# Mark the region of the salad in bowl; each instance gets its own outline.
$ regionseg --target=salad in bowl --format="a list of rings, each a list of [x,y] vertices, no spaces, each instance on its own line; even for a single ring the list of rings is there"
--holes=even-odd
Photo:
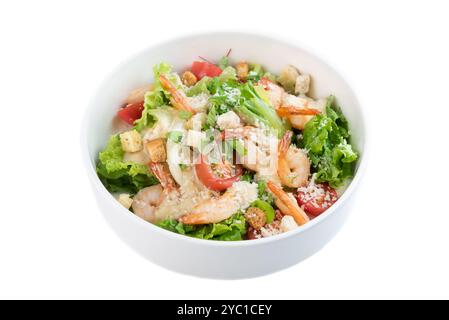
[[[193,62],[188,70],[173,70],[170,64],[163,62],[153,66],[154,82],[131,92],[117,111],[114,130],[103,150],[99,152],[96,168],[97,174],[103,184],[130,213],[169,231],[198,239],[228,241],[261,239],[293,230],[322,214],[335,203],[354,174],[358,154],[351,144],[351,135],[348,122],[337,104],[334,96],[310,97],[311,76],[300,72],[300,66],[287,65],[279,74],[271,73],[255,62],[240,61],[231,65],[230,51],[218,61],[211,62],[203,58]]]

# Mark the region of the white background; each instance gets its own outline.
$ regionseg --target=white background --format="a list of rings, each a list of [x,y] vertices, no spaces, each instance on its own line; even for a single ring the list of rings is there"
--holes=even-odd
[[[0,5],[0,78],[1,139],[0,214],[0,298],[285,298],[449,298],[449,243],[448,174],[449,82],[448,7],[444,1],[272,1],[2,1]],[[310,47],[346,74],[367,111],[371,136],[371,150],[367,173],[356,198],[356,208],[342,231],[321,251],[299,265],[266,277],[240,281],[218,281],[194,278],[170,272],[145,260],[123,244],[107,226],[95,204],[80,157],[80,122],[88,100],[103,77],[123,59],[149,45],[185,33],[224,29],[255,31],[294,38]]]

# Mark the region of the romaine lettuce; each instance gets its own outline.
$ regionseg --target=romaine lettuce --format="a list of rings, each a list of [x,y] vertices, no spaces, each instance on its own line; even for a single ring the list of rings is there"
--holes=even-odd
[[[271,107],[260,97],[255,88],[251,83],[247,83],[241,86],[241,99],[239,104],[234,108],[237,112],[244,120],[246,122],[257,127],[263,127],[274,130],[278,137],[282,137],[286,130],[286,124],[277,114],[275,110]]]
[[[191,97],[196,96],[203,93],[209,94],[209,90],[208,87],[212,80],[212,78],[205,76],[194,85],[187,90],[187,96]]]

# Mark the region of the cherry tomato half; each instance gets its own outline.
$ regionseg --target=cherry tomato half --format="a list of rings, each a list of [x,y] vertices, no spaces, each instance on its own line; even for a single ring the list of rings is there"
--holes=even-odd
[[[213,64],[208,62],[198,61],[194,61],[192,64],[191,69],[192,73],[196,76],[198,80],[206,76],[210,77],[214,77],[219,76],[222,72],[222,70],[217,66]]]
[[[303,207],[305,212],[313,216],[318,216],[324,212],[336,202],[338,198],[337,192],[331,187],[326,184],[317,184],[312,187],[300,188],[297,195],[297,200],[299,205]]]
[[[204,157],[201,157],[200,162],[194,166],[195,168],[198,179],[209,189],[216,191],[221,191],[231,187],[234,182],[239,181],[243,171],[240,165],[235,165],[235,172],[231,174],[232,170],[231,165],[225,164],[213,165],[215,164],[209,164],[205,161]],[[213,166],[220,166],[220,175],[217,174],[217,170]]]
[[[137,120],[141,118],[143,110],[144,110],[144,101],[140,101],[142,102],[133,103],[129,104],[122,108],[117,112],[118,117],[124,121],[131,125]]]

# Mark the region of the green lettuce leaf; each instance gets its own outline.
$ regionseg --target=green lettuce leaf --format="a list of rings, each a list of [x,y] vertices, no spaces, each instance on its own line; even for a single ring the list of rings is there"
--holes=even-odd
[[[256,89],[252,84],[249,82],[241,86],[241,99],[239,104],[235,108],[238,114],[248,123],[258,127],[262,126],[273,130],[273,133],[276,133],[281,138],[285,132],[287,127],[284,121],[279,117],[274,109],[261,98]]]
[[[253,182],[254,180],[254,172],[248,170],[244,172],[244,174],[240,177],[240,181]]]
[[[237,77],[235,68],[229,66],[224,68],[220,76],[212,78],[206,76],[199,80],[195,85],[188,89],[187,96],[192,97],[203,93],[210,94],[215,94],[222,85],[229,80],[237,80]]]
[[[153,69],[154,78],[153,89],[145,94],[144,103],[144,109],[142,113],[142,117],[134,123],[136,130],[140,132],[146,127],[150,127],[154,124],[155,120],[150,111],[167,104],[169,101],[167,94],[163,89],[160,83],[159,78],[160,74],[170,74],[172,68],[169,64],[165,63],[161,63],[154,66]],[[173,80],[171,75],[168,79]]]
[[[209,88],[208,88],[212,80],[212,78],[205,76],[194,85],[188,89],[187,94],[187,96],[191,97],[196,96],[203,93],[209,94]]]
[[[271,192],[269,192],[267,185],[267,181],[263,180],[259,180],[258,183],[258,197],[259,199],[272,205],[274,204],[274,200],[273,196]]]
[[[358,154],[348,142],[350,138],[347,119],[343,116],[340,108],[335,106],[334,97],[330,96],[327,103],[326,110],[326,114],[320,114],[311,119],[306,125],[303,132],[303,138],[300,145],[307,150],[313,166],[316,171],[316,182],[328,182],[332,187],[338,187],[342,185],[346,179],[353,176],[355,164],[358,158]]]
[[[97,165],[97,173],[104,186],[111,192],[126,192],[131,194],[135,194],[139,190],[145,187],[156,184],[158,183],[157,179],[153,176],[145,165],[123,161],[124,152],[122,149],[120,139],[118,135],[113,135],[110,139],[104,150],[99,153],[99,159]]]
[[[235,68],[231,66],[227,66],[229,67],[224,68],[222,72],[218,77],[221,83],[227,82],[229,80],[237,80],[237,73]]]
[[[246,222],[242,212],[238,212],[229,218],[221,222],[217,223],[196,226],[183,224],[173,219],[169,219],[161,221],[157,225],[167,230],[192,237],[209,240],[232,241],[242,240],[247,230]]]

